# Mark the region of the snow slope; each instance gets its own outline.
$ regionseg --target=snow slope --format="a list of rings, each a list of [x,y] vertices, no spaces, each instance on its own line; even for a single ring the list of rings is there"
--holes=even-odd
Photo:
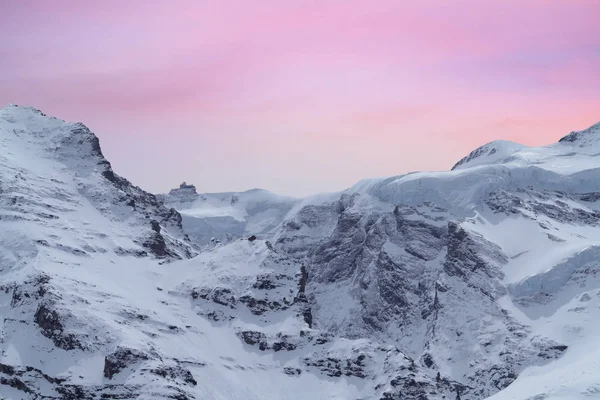
[[[285,216],[299,200],[293,198],[277,195],[264,190],[256,189],[244,192],[212,193],[198,194],[193,185],[188,185],[184,182],[179,188],[171,190],[169,194],[157,196],[168,206],[177,209],[183,217],[183,225],[186,231],[195,242],[202,245],[209,243],[212,238],[224,242],[245,236],[266,234],[279,225]]]
[[[0,114],[0,398],[25,399],[175,398],[180,399],[472,399],[600,399],[598,323],[600,308],[600,177],[597,160],[600,153],[600,125],[570,134],[555,144],[534,149],[509,142],[493,142],[472,152],[450,171],[363,180],[348,190],[304,199],[284,198],[259,189],[242,193],[198,194],[192,185],[183,185],[166,195],[153,196],[115,174],[101,152],[98,140],[84,125],[52,118],[31,107],[7,106]]]

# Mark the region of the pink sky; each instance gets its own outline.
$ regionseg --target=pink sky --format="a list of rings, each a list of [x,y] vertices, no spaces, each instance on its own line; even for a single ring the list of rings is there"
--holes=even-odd
[[[184,180],[195,183],[200,191],[230,191],[261,187],[285,194],[299,195],[344,189],[364,177],[396,175],[416,170],[445,170],[477,146],[496,139],[508,139],[531,145],[549,144],[570,131],[582,129],[600,120],[600,0],[406,1],[395,0],[261,1],[198,0],[106,1],[0,0],[0,103],[30,104],[56,117],[85,122],[100,138],[103,150],[117,172],[149,191],[164,192]]]

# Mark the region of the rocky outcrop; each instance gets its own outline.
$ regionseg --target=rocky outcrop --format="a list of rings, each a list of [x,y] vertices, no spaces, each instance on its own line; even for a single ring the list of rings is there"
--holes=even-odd
[[[181,382],[186,385],[192,386],[196,386],[197,382],[194,378],[191,372],[187,369],[179,365],[161,365],[157,367],[150,369],[150,373],[160,376],[165,379],[177,382]]]
[[[266,342],[267,338],[265,334],[261,332],[253,331],[243,331],[238,333],[238,336],[247,344],[253,346],[258,346],[262,350],[267,350],[267,344]]]
[[[245,343],[251,346],[255,346],[262,351],[272,350],[273,352],[288,351],[293,351],[300,345],[302,341],[301,339],[281,332],[272,337],[268,336],[264,333],[256,331],[242,331],[237,333],[238,337]]]
[[[367,373],[365,370],[365,360],[366,356],[364,354],[360,354],[355,357],[341,360],[333,357],[329,357],[324,359],[318,358],[314,359],[310,358],[306,358],[304,361],[305,365],[316,368],[328,376],[332,377],[351,376],[362,378],[367,378]]]
[[[495,212],[507,215],[519,215],[525,218],[533,220],[539,220],[539,217],[546,217],[551,221],[558,223],[571,224],[583,224],[597,227],[600,222],[600,212],[586,207],[577,207],[573,205],[578,198],[583,201],[592,202],[597,201],[594,193],[574,194],[567,194],[563,192],[543,191],[529,190],[519,190],[514,193],[504,190],[499,190],[492,192],[486,201],[486,205]],[[538,223],[543,229],[550,230],[548,224],[541,221]]]
[[[34,315],[34,321],[40,328],[43,335],[53,341],[54,344],[61,349],[68,350],[78,349],[85,350],[86,348],[77,338],[74,334],[66,332],[63,322],[64,316],[55,308],[55,304],[51,301],[45,301],[39,305]]]
[[[502,288],[498,281],[504,277],[500,267],[507,262],[508,258],[497,245],[490,242],[478,235],[468,232],[456,223],[451,221],[448,225],[447,252],[443,265],[445,274],[452,278],[456,276],[471,282],[483,291],[486,295],[496,298],[505,293],[505,289]]]
[[[148,360],[149,356],[143,352],[135,349],[126,348],[122,347],[118,347],[114,352],[105,357],[104,368],[103,374],[106,378],[110,379],[124,369],[132,366],[133,364],[142,362]]]
[[[375,337],[403,348],[423,348],[421,353],[412,353],[422,366],[436,372],[440,365],[448,365],[448,360],[439,358],[436,349],[452,350],[452,359],[472,358],[470,375],[446,378],[447,384],[434,385],[426,378],[421,385],[408,378],[394,381],[399,391],[389,390],[387,395],[396,398],[394,393],[410,393],[417,397],[438,391],[453,392],[458,385],[464,399],[476,399],[488,396],[509,384],[525,366],[537,363],[546,356],[557,358],[559,354],[540,349],[526,326],[520,326],[497,305],[496,300],[507,293],[501,282],[503,276],[502,267],[509,259],[498,246],[466,228],[460,223],[447,220],[444,209],[429,204],[418,207],[399,205],[391,212],[358,212],[352,206],[340,207],[337,223],[331,234],[309,250],[308,267],[303,284],[302,298],[311,299],[311,326],[347,338]],[[482,350],[469,349],[469,343],[477,342],[474,332],[481,332],[481,327],[464,321],[480,321],[488,316],[502,325],[495,333],[500,344],[496,349],[485,343],[480,344]],[[319,368],[332,377],[354,373],[345,366],[357,366],[352,360],[326,357],[312,358],[307,365]],[[343,321],[332,320],[324,307],[332,308],[345,307],[348,311]],[[329,293],[332,287],[347,288],[347,293],[336,295],[345,302],[336,303]],[[479,301],[465,310],[463,305],[476,297]],[[494,351],[503,352],[498,361],[491,363]],[[479,355],[481,351],[488,355],[484,362]],[[421,342],[416,332],[425,331]],[[280,252],[286,248],[280,244]]]
[[[303,264],[301,267],[299,275],[299,283],[298,292],[293,302],[298,305],[300,313],[303,319],[310,329],[313,324],[313,319],[311,306],[306,295],[306,287],[308,280],[308,274],[306,266]]]

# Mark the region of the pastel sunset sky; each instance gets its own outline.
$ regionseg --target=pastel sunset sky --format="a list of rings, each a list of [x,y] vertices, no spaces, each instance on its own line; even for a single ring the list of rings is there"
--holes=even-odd
[[[259,187],[294,196],[342,189],[365,177],[395,175],[417,170],[445,170],[477,146],[499,138],[533,145],[550,144],[566,133],[600,122],[600,0],[435,0],[415,1],[387,0],[305,0],[102,0],[0,0],[0,107],[10,103],[32,105],[55,117],[83,122],[99,136],[104,153],[118,173],[150,192],[164,192],[186,180],[205,192],[242,190]]]

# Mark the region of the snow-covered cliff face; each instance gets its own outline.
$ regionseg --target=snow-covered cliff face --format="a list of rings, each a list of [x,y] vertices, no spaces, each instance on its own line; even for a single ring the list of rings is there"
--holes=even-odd
[[[565,137],[559,143],[534,149],[508,142],[494,142],[473,152],[449,171],[362,181],[344,192],[293,200],[259,190],[238,193],[200,194],[189,184],[155,198],[114,173],[101,152],[98,140],[85,126],[51,118],[32,108],[9,106],[0,112],[0,397],[16,399],[174,398],[179,399],[487,399],[588,399],[600,395],[600,337],[597,333],[600,308],[600,264],[598,258],[600,211],[599,136],[597,126]]]
[[[45,116],[41,111],[28,107],[9,106],[0,111],[0,146],[2,211],[5,223],[16,222],[5,229],[26,230],[29,225],[42,244],[53,249],[63,247],[66,251],[89,254],[110,251],[134,254],[141,257],[150,255],[167,260],[189,258],[195,254],[183,232],[180,215],[176,210],[167,208],[152,195],[135,186],[113,172],[110,164],[102,154],[98,139],[86,126],[80,123],[71,123]],[[52,230],[62,230],[77,233],[76,243],[60,243],[60,238],[54,238]]]
[[[91,379],[84,370],[105,352],[110,351],[130,335],[115,323],[121,319],[128,320],[130,303],[123,298],[135,287],[135,270],[142,271],[145,264],[167,263],[196,256],[196,251],[183,232],[179,213],[162,205],[154,196],[136,187],[114,173],[101,151],[98,140],[84,125],[51,118],[32,108],[9,106],[0,111],[0,307],[2,318],[0,329],[0,395],[10,398],[33,398],[37,395],[60,395],[50,388],[58,385],[65,394],[70,390],[68,384]]]
[[[300,210],[282,225],[275,237],[275,248],[306,261],[309,278],[307,289],[314,327],[348,338],[370,337],[380,342],[392,343],[424,367],[461,384],[461,398],[482,399],[500,391],[494,398],[583,398],[600,392],[600,362],[592,362],[588,352],[599,344],[596,334],[600,283],[597,274],[600,264],[595,256],[600,234],[600,132],[596,125],[584,131],[572,133],[557,144],[533,149],[507,142],[494,142],[475,151],[457,164],[452,171],[437,173],[415,173],[397,177],[363,181],[341,194],[338,200]],[[570,369],[568,380],[562,380],[555,368]],[[570,370],[587,373],[578,375]]]

